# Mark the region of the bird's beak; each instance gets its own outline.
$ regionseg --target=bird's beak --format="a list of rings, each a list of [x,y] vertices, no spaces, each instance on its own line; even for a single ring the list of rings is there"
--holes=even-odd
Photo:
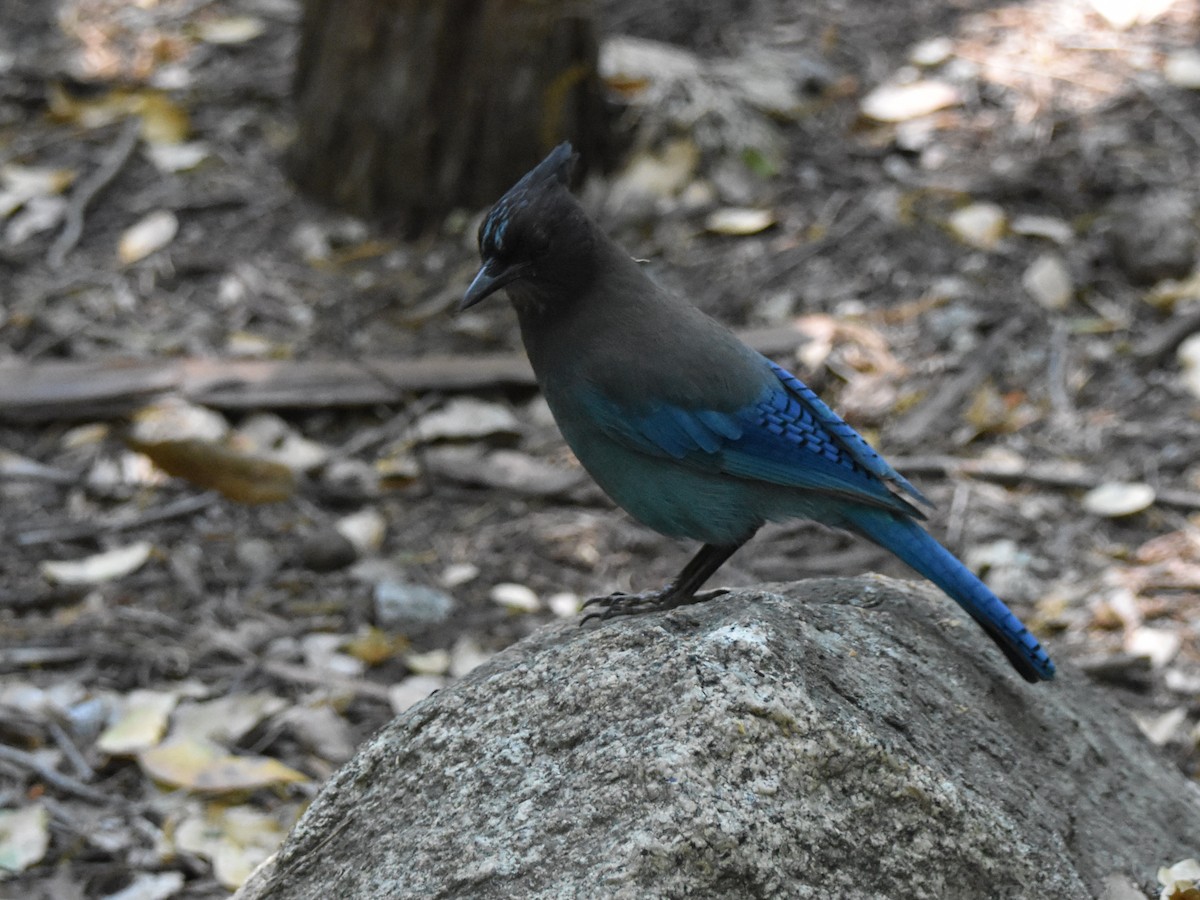
[[[456,315],[477,304],[499,289],[523,276],[528,268],[527,264],[520,264],[505,266],[493,260],[487,260],[475,277],[464,296],[455,309]]]

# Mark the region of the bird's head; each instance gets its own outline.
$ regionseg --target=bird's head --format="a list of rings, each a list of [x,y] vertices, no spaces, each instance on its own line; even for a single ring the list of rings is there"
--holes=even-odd
[[[549,289],[552,285],[571,277],[582,277],[581,262],[590,244],[590,225],[582,209],[569,191],[569,179],[577,157],[569,142],[564,142],[556,147],[546,158],[517,182],[490,210],[478,230],[478,245],[483,264],[455,311],[460,312],[475,305],[505,286]]]

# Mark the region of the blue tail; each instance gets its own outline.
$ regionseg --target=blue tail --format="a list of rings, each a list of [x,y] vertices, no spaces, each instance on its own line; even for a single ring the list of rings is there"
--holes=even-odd
[[[989,635],[1024,679],[1030,682],[1053,679],[1056,667],[1037,640],[1003,602],[957,559],[914,521],[883,510],[860,508],[845,515],[847,526],[891,552],[940,588],[960,605]]]

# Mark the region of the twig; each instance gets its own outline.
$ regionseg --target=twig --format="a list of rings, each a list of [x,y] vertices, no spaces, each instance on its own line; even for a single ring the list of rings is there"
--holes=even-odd
[[[896,428],[892,430],[891,438],[899,444],[912,444],[921,438],[925,433],[938,427],[940,421],[951,414],[963,401],[991,372],[999,360],[999,351],[1023,325],[1022,319],[1013,317],[1008,319],[1001,325],[972,353],[973,361],[955,378],[947,382],[934,397],[920,405],[899,422]]]
[[[262,666],[263,671],[272,676],[288,682],[325,688],[335,691],[344,691],[390,704],[390,694],[386,686],[366,680],[333,674],[326,671],[314,670],[302,666],[276,661],[267,661]]]
[[[1175,317],[1140,344],[1135,350],[1141,369],[1147,371],[1157,368],[1189,337],[1200,330],[1200,304],[1195,308]]]
[[[1003,71],[1031,79],[1046,79],[1083,88],[1101,96],[1111,93],[1112,89],[1111,85],[1091,80],[1048,72],[1031,66],[1019,66],[988,56],[966,52],[962,48],[957,48],[954,55],[959,58],[996,71]]]
[[[954,488],[950,505],[946,530],[946,538],[949,546],[959,546],[964,529],[967,509],[970,501],[971,487],[968,481],[959,481]]]
[[[891,462],[897,470],[909,475],[934,475],[944,477],[967,477],[1006,485],[1027,484],[1070,490],[1088,490],[1112,480],[1101,473],[1090,471],[1066,471],[1062,464],[1057,462],[1032,465],[1024,462],[998,463],[975,460],[963,460],[948,456],[931,456],[927,457],[892,458]],[[1200,492],[1166,489],[1156,490],[1155,502],[1162,505],[1192,511],[1200,510]]]
[[[1143,78],[1134,77],[1132,81],[1146,99],[1166,118],[1171,122],[1200,149],[1200,129],[1191,121],[1185,119],[1169,107],[1156,90],[1144,82]]]
[[[75,647],[14,647],[0,650],[0,671],[23,668],[72,663],[86,656],[84,651]]]
[[[42,464],[33,460],[0,450],[0,480],[39,481],[66,487],[75,486],[83,480],[80,474]]]
[[[79,778],[89,781],[96,777],[96,772],[89,764],[71,738],[58,722],[51,719],[47,722],[49,732],[56,744]]]
[[[61,772],[35,755],[0,743],[0,759],[30,771],[41,780],[59,790],[89,802],[107,805],[119,803],[120,798],[112,796],[92,787],[76,778]]]
[[[100,534],[123,531],[176,518],[181,518],[206,509],[220,499],[216,493],[205,493],[200,495],[188,496],[134,516],[113,517],[95,522],[76,523],[33,530],[16,535],[15,543],[21,546],[29,546],[94,537]]]
[[[1047,368],[1047,379],[1052,407],[1066,426],[1073,426],[1076,420],[1076,411],[1070,393],[1068,379],[1068,336],[1066,328],[1060,323],[1056,323],[1052,329]]]
[[[98,169],[74,190],[65,217],[65,223],[62,231],[47,253],[47,263],[53,269],[61,268],[67,255],[78,243],[82,236],[85,214],[88,207],[96,198],[116,177],[131,157],[137,144],[141,123],[135,116],[127,121]]]
[[[810,259],[823,251],[829,246],[842,240],[869,220],[876,211],[869,197],[860,202],[857,207],[849,212],[838,222],[830,226],[824,235],[792,253],[779,269],[767,277],[762,284],[767,287],[775,286],[789,278]]]

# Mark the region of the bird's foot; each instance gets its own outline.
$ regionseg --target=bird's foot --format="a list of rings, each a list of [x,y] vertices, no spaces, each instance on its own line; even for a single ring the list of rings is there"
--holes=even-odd
[[[649,591],[633,594],[618,592],[602,597],[591,598],[583,604],[583,609],[594,608],[580,620],[581,626],[592,619],[605,620],[613,618],[667,610],[680,606],[704,602],[729,592],[725,588],[688,595],[681,591],[675,590],[673,584],[659,590]]]

